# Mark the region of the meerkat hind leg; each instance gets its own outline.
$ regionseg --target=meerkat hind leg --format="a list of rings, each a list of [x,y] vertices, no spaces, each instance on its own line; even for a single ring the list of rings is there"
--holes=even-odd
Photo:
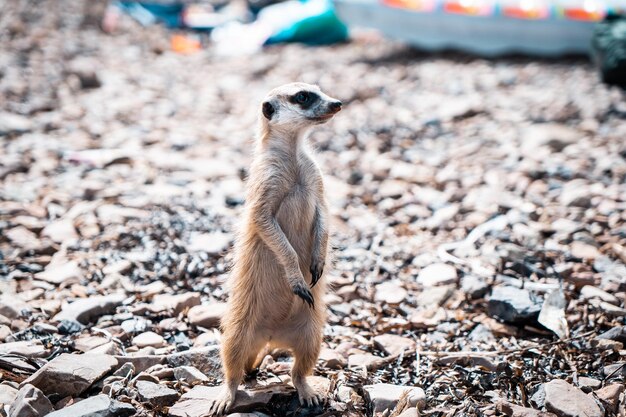
[[[302,336],[297,342],[293,350],[295,359],[291,374],[293,383],[298,393],[300,403],[304,406],[310,406],[322,404],[324,400],[324,395],[315,391],[307,382],[306,377],[310,374],[314,367],[318,357],[321,345],[321,336],[317,335],[309,338],[306,337],[304,331]]]
[[[242,381],[249,366],[253,364],[259,352],[263,345],[255,333],[242,331],[236,335],[232,335],[224,337],[222,345],[222,358],[225,377],[222,391],[212,403],[209,410],[209,416],[219,416],[225,414],[235,402],[237,390],[239,385]]]

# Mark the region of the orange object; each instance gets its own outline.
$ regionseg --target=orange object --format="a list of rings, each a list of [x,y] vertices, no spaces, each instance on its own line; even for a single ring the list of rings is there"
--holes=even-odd
[[[604,15],[600,10],[596,9],[574,8],[569,8],[564,10],[564,15],[569,19],[575,20],[590,21],[599,21],[603,19]]]
[[[436,5],[434,0],[382,0],[382,3],[388,6],[409,9],[422,12],[430,12],[435,10]]]
[[[171,49],[175,52],[183,54],[190,54],[199,51],[201,48],[201,44],[199,40],[184,35],[176,34],[171,36]]]
[[[452,1],[448,1],[444,3],[443,8],[445,12],[455,14],[462,14],[466,15],[483,16],[491,15],[493,12],[493,5],[490,1],[482,0],[456,0]]]

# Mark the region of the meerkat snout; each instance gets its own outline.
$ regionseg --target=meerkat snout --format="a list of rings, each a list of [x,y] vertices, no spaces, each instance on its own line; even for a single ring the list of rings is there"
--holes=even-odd
[[[262,114],[266,123],[270,126],[283,126],[292,129],[301,129],[311,125],[320,124],[330,120],[342,107],[342,102],[323,93],[318,86],[302,83],[292,83],[277,88],[271,91],[262,103]]]

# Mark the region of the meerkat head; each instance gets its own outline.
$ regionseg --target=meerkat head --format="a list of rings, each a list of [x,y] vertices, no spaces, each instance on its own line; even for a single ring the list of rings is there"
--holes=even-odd
[[[264,100],[261,107],[263,118],[270,128],[274,127],[291,130],[299,130],[312,125],[325,123],[341,110],[342,102],[325,94],[316,86],[304,83],[290,83],[272,90]]]

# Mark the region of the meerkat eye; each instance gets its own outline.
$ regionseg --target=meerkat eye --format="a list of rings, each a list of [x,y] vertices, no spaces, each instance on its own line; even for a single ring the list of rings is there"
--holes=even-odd
[[[300,104],[305,104],[309,102],[311,98],[310,94],[307,92],[303,91],[296,93],[295,98],[296,102]]]

